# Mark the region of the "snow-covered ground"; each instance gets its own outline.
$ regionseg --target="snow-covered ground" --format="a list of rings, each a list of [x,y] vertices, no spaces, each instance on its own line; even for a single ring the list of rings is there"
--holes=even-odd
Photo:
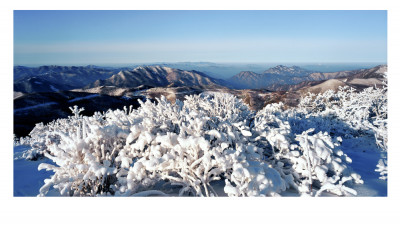
[[[51,160],[44,158],[34,161],[27,160],[22,157],[22,153],[30,149],[30,146],[14,146],[14,174],[13,172],[14,179],[14,196],[36,196],[39,194],[39,190],[44,184],[44,180],[50,177],[55,172],[49,171],[44,170],[38,171],[38,165],[41,163],[51,163]]]
[[[56,88],[52,85],[50,85],[50,87],[54,92],[58,92],[60,90]]]
[[[367,141],[363,141],[355,142],[351,140],[344,140],[342,146],[342,150],[352,159],[352,163],[350,164],[354,171],[361,175],[364,182],[363,184],[355,184],[354,188],[357,192],[357,196],[387,196],[387,180],[379,179],[380,175],[375,170],[382,153],[375,150],[375,148],[371,148],[371,144]]]
[[[70,103],[86,99],[89,99],[101,96],[98,94],[94,94],[92,95],[87,95],[89,96],[74,98],[74,99],[67,101]]]

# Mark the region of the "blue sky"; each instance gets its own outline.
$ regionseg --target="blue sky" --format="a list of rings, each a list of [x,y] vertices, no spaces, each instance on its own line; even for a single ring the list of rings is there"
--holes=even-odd
[[[14,65],[33,65],[56,64],[63,65],[112,64],[162,62],[202,61],[215,62],[305,63],[370,62],[387,63],[387,11],[268,11],[261,11],[14,11]]]

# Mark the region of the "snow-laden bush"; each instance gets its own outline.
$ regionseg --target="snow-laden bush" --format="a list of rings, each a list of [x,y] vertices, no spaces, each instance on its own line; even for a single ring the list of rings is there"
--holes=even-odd
[[[304,130],[311,127],[317,127],[329,132],[330,134],[341,136],[347,138],[365,136],[371,136],[375,138],[375,145],[382,151],[381,154],[382,159],[378,163],[376,171],[381,173],[381,179],[386,179],[387,167],[387,140],[388,142],[387,113],[387,86],[385,81],[382,88],[370,87],[358,92],[351,88],[347,87],[340,87],[338,92],[329,91],[316,95],[310,93],[300,101],[299,106],[291,111],[287,116],[289,121],[293,124],[298,125],[299,130]]]
[[[257,135],[256,141],[265,149],[264,154],[268,159],[269,164],[274,168],[278,170],[281,176],[285,178],[288,184],[299,192],[305,194],[312,193],[312,187],[316,187],[320,190],[314,194],[318,196],[321,192],[326,190],[338,195],[348,194],[346,193],[357,194],[354,190],[342,184],[347,181],[353,181],[356,183],[362,183],[361,177],[357,174],[353,172],[347,164],[351,163],[351,159],[339,149],[341,139],[340,137],[333,141],[327,132],[323,133],[322,132],[312,135],[308,134],[314,131],[314,129],[310,129],[297,134],[292,131],[291,126],[288,121],[283,121],[281,115],[283,103],[268,105],[256,115],[254,130]]]
[[[29,136],[25,137],[17,137],[14,133],[13,136],[13,145],[14,147],[21,146],[30,146],[32,142],[31,138]]]
[[[383,151],[387,151],[387,87],[379,88],[370,87],[365,89],[360,92],[356,92],[355,89],[346,86],[344,87],[339,87],[339,91],[335,92],[331,90],[321,93],[317,95],[310,93],[301,100],[298,107],[293,110],[310,121],[320,123],[332,121],[330,124],[321,124],[324,129],[328,128],[333,129],[336,134],[340,133],[343,134],[356,136],[361,134],[363,135],[372,134],[376,139],[376,143]],[[348,126],[348,129],[342,125],[335,126],[341,122]],[[321,118],[321,121],[316,121],[315,118]],[[348,130],[352,130],[351,134]]]
[[[208,94],[188,96],[184,102],[178,100],[173,105],[163,97],[155,103],[145,102],[137,109],[112,110],[89,117],[79,115],[80,111],[77,107],[71,109],[75,115],[65,119],[60,119],[46,125],[38,125],[30,134],[32,138],[37,139],[36,144],[44,156],[52,160],[56,165],[41,163],[39,169],[51,170],[55,172],[40,190],[40,196],[45,196],[50,189],[56,189],[61,195],[74,196],[99,196],[104,195],[127,196],[164,195],[195,196],[216,196],[222,192],[229,196],[276,196],[285,190],[292,189],[303,195],[320,195],[322,191],[329,191],[338,195],[357,193],[349,186],[350,182],[362,183],[359,175],[355,174],[348,165],[352,160],[339,149],[340,137],[333,141],[327,133],[319,132],[311,135],[311,130],[294,131],[293,127],[282,112],[283,104],[272,104],[255,114],[240,100],[230,94],[212,93]]]

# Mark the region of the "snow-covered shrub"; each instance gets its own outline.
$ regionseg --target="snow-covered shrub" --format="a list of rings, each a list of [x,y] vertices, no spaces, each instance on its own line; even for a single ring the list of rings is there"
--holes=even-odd
[[[375,169],[375,171],[380,173],[381,176],[378,178],[385,180],[387,179],[388,168],[387,167],[387,160],[384,158],[383,158],[379,160],[377,165],[377,169]]]
[[[315,193],[318,197],[322,191],[326,190],[338,195],[357,193],[352,189],[342,184],[347,181],[352,181],[355,183],[362,183],[360,176],[353,172],[347,164],[351,163],[351,159],[339,149],[341,139],[338,137],[334,143],[326,131],[325,133],[320,132],[313,135],[308,135],[315,130],[310,129],[298,134],[292,131],[291,124],[287,121],[283,120],[284,116],[282,113],[283,103],[273,104],[267,106],[256,115],[254,129],[257,134],[257,142],[264,150],[264,154],[267,158],[267,162],[278,171],[288,186],[292,187],[300,193],[309,195],[314,193],[312,188],[320,190]]]
[[[353,180],[357,183],[363,183],[359,175],[351,171],[347,165],[347,163],[351,163],[352,161],[345,153],[336,147],[340,145],[337,142],[333,143],[330,136],[326,132],[324,133],[320,132],[311,136],[307,133],[313,132],[313,128],[304,132],[300,135],[296,135],[296,140],[299,141],[302,157],[292,159],[295,163],[294,169],[303,176],[309,177],[303,181],[309,181],[302,184],[303,188],[313,184],[317,181],[317,186],[319,189],[316,194],[317,196],[321,194],[321,192],[326,190],[338,195],[349,193],[356,195],[356,191],[348,187],[343,185],[347,181],[351,181]]]
[[[385,81],[382,88],[370,87],[358,92],[351,88],[347,87],[340,87],[338,92],[328,91],[317,95],[313,94],[309,94],[301,100],[299,106],[287,113],[288,120],[300,130],[304,130],[313,127],[317,128],[321,131],[327,131],[332,135],[341,136],[345,138],[369,136],[375,138],[375,143],[370,143],[376,145],[382,152],[382,158],[379,162],[376,171],[381,173],[381,179],[386,179],[387,167],[386,159],[387,151],[388,132],[387,125],[387,86]]]
[[[30,145],[30,137],[20,137],[18,138],[14,133],[13,136],[13,145],[16,146],[26,145]]]
[[[186,100],[182,102],[178,100],[173,105],[163,97],[156,102],[140,102],[141,106],[137,109],[112,110],[89,117],[79,115],[80,109],[76,107],[70,109],[75,115],[65,119],[60,119],[46,125],[37,125],[31,134],[41,148],[43,155],[53,161],[55,165],[41,163],[39,169],[51,170],[55,172],[40,190],[40,195],[45,196],[50,189],[56,189],[61,195],[74,196],[96,196],[109,195],[122,196],[171,195],[188,196],[216,196],[222,191],[229,196],[276,196],[285,190],[292,189],[302,194],[317,195],[326,190],[339,195],[350,193],[356,194],[349,186],[347,181],[361,182],[360,177],[352,172],[348,164],[351,160],[339,148],[339,139],[332,140],[327,133],[308,134],[312,131],[294,132],[281,103],[269,105],[255,115],[242,101],[231,95],[219,93],[209,93],[200,95],[187,96]]]
[[[323,127],[323,129],[332,129],[333,133],[344,135],[350,135],[354,136],[361,135],[373,135],[376,139],[376,143],[383,151],[387,151],[387,87],[379,88],[370,87],[365,89],[360,92],[356,92],[355,89],[346,86],[344,87],[339,87],[339,91],[335,92],[331,90],[316,95],[310,93],[301,100],[298,107],[293,110],[296,115],[291,117],[299,117],[301,121],[305,118],[317,124],[311,124],[311,126],[318,127]],[[343,122],[348,128],[343,129]]]
[[[14,134],[14,146],[30,146],[31,148],[24,151],[20,157],[25,159],[34,161],[40,159],[44,157],[44,153],[47,148],[45,144],[45,139],[46,135],[44,131],[48,129],[48,126],[46,126],[42,123],[38,123],[31,132],[30,134],[31,136],[17,138]]]
[[[40,190],[40,195],[45,195],[48,191],[50,187],[57,189],[61,195],[78,196],[93,196],[100,193],[114,193],[110,186],[115,180],[116,167],[114,162],[116,153],[121,149],[128,134],[128,129],[123,127],[118,124],[104,124],[102,120],[102,116],[97,113],[92,117],[87,117],[79,116],[79,112],[83,109],[71,108],[75,115],[66,119],[62,119],[49,124],[46,133],[45,143],[47,147],[44,155],[55,162],[56,166],[44,163],[40,164],[38,169],[54,170],[55,174],[49,179],[45,179],[45,184]],[[106,117],[112,115],[125,113],[118,110],[114,112],[110,111],[105,115]]]

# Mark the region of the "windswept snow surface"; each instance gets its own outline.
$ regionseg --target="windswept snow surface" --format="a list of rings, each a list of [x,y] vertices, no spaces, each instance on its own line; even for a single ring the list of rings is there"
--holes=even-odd
[[[342,146],[344,152],[353,160],[351,165],[355,172],[361,175],[361,176],[365,184],[355,184],[353,188],[357,191],[357,196],[387,196],[387,180],[379,179],[380,175],[375,170],[382,153],[377,151],[372,147],[374,144],[367,141],[369,140],[360,141],[348,140],[344,140]]]
[[[32,147],[28,146],[14,146],[14,174],[13,172],[14,179],[14,196],[36,196],[39,194],[39,190],[44,184],[44,180],[45,180],[55,173],[51,171],[46,171],[44,170],[38,171],[39,164],[44,163],[52,163],[50,159],[44,158],[34,161],[27,160],[22,157],[23,152],[28,150]]]
[[[89,99],[94,98],[99,96],[98,94],[95,94],[91,95],[87,95],[89,96],[75,98],[71,100],[67,101],[70,103],[86,99]]]
[[[56,88],[52,85],[50,85],[50,87],[54,92],[58,92],[60,90]]]
[[[32,106],[21,108],[16,109],[15,108],[14,113],[24,111],[35,109],[35,108],[48,106],[57,104],[59,103],[53,102],[47,102],[49,103],[45,103]]]

